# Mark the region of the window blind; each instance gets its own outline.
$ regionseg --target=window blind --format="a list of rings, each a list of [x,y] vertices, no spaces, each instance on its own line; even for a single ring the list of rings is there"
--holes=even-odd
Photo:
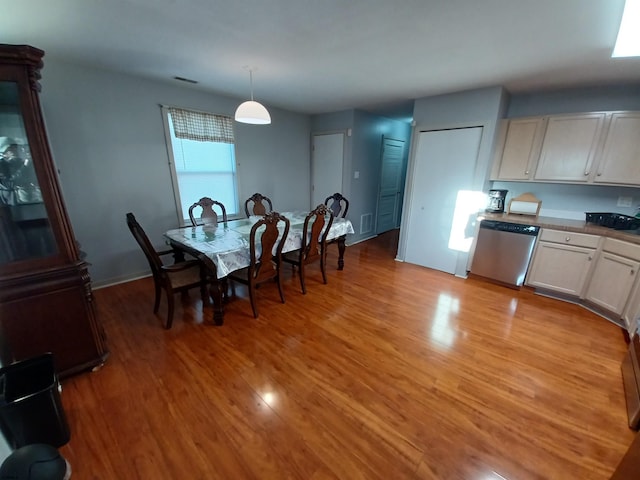
[[[173,125],[175,136],[178,138],[198,141],[227,143],[234,144],[233,122],[232,118],[227,116],[189,110],[174,107],[170,107],[169,112]]]

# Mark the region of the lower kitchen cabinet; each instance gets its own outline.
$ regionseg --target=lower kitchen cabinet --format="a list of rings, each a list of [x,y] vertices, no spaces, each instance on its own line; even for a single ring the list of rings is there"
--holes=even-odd
[[[596,312],[627,330],[630,335],[634,334],[640,325],[640,281],[638,273],[640,266],[640,244],[599,235],[542,228],[540,232],[525,282],[527,286],[547,292],[552,296],[576,302]]]
[[[614,239],[605,239],[602,251],[598,258],[584,299],[606,310],[622,317],[624,311],[636,282],[638,268],[640,268],[640,245],[634,245]]]
[[[580,297],[587,283],[597,248],[600,240],[599,236],[562,231],[543,229],[540,235],[526,281],[527,285],[560,293],[571,296]]]
[[[640,313],[640,281],[636,281],[636,284],[631,294],[623,315],[623,319],[628,332],[631,336],[637,330]]]

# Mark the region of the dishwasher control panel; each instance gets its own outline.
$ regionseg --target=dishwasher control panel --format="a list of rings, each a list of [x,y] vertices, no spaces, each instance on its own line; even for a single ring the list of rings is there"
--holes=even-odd
[[[539,231],[540,227],[536,226],[521,224],[511,223],[499,221],[491,220],[483,220],[480,225],[480,228],[484,228],[494,230],[514,233],[530,235],[537,236]]]

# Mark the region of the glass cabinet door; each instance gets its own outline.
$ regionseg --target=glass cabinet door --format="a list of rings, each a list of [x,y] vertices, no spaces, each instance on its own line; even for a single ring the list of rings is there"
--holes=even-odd
[[[0,81],[0,266],[13,262],[29,260],[55,255],[57,251],[55,239],[47,213],[36,173],[37,168],[31,155],[20,106],[17,82]]]

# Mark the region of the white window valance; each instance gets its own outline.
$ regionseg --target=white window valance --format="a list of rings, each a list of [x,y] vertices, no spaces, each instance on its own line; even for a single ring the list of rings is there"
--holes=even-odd
[[[178,138],[199,141],[207,141],[234,144],[233,121],[231,117],[203,112],[188,110],[174,107],[170,107],[169,112],[173,125],[175,136]]]

